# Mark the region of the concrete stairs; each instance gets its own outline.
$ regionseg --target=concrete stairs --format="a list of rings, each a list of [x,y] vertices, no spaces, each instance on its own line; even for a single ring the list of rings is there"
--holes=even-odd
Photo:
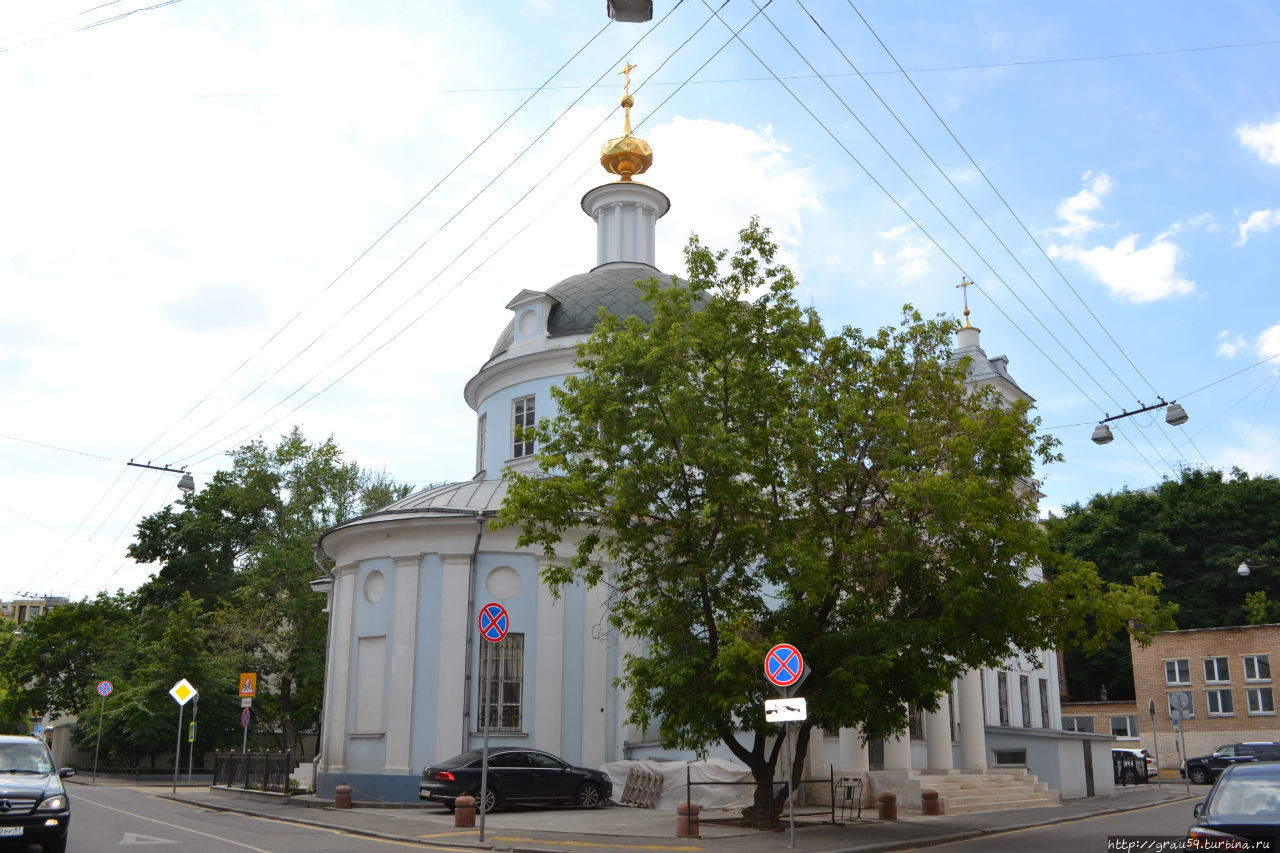
[[[1061,805],[1060,795],[1022,768],[1011,769],[989,770],[984,773],[912,771],[908,774],[874,774],[876,793],[891,791],[897,795],[899,810],[914,813],[921,811],[921,790],[931,789],[937,792],[942,814],[948,815]]]

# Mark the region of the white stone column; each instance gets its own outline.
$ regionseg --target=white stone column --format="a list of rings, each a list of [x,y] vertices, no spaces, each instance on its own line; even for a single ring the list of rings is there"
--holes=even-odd
[[[962,768],[967,771],[985,772],[988,766],[985,733],[985,722],[983,708],[982,674],[980,670],[969,670],[958,680],[957,703],[959,720]]]
[[[839,732],[839,761],[838,770],[842,772],[865,772],[869,770],[869,752],[866,744],[863,740],[860,728],[842,728]]]
[[[411,773],[411,732],[413,716],[414,675],[416,667],[418,596],[421,555],[395,557],[395,574],[392,586],[393,596],[393,622],[391,634],[391,658],[389,680],[389,703],[387,709],[385,771],[391,773]]]
[[[582,706],[582,750],[581,763],[588,767],[599,767],[606,759],[606,706],[608,687],[607,665],[608,645],[604,632],[607,627],[607,611],[606,590],[602,583],[585,591],[585,606],[583,635],[580,640],[584,650],[584,667],[581,698]]]
[[[926,712],[925,727],[927,758],[927,769],[931,771],[951,771],[954,767],[951,732],[951,720],[947,697],[942,696],[937,711]]]
[[[909,726],[899,734],[884,741],[884,770],[910,771],[911,767],[911,747],[910,730]]]

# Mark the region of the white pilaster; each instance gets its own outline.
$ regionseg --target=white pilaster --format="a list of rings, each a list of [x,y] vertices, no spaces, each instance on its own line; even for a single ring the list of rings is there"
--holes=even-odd
[[[956,695],[959,721],[961,753],[961,765],[964,770],[983,772],[988,768],[985,735],[985,723],[983,710],[982,677],[980,670],[968,670],[959,680]]]
[[[899,734],[884,741],[884,770],[911,770],[911,748],[910,731],[908,727]]]
[[[469,624],[465,607],[448,604],[468,601],[470,554],[454,555],[443,555],[443,567],[441,589],[441,601],[447,603],[441,608],[440,622],[435,641],[439,661],[436,697],[436,715],[435,758],[445,758],[461,750],[465,737],[470,733],[464,731],[463,704],[468,688],[466,681],[466,636],[475,627]],[[476,695],[471,698],[473,729],[478,711]]]
[[[585,591],[585,615],[583,636],[584,664],[582,702],[582,749],[581,764],[588,767],[598,767],[606,761],[605,751],[608,644],[606,638],[607,625],[606,590],[602,583]]]
[[[954,768],[951,732],[951,719],[946,696],[941,698],[937,711],[926,712],[925,725],[927,760],[927,769],[937,771],[948,771]]]
[[[536,680],[531,686],[534,697],[534,747],[559,755],[561,749],[561,729],[564,641],[564,611],[563,600],[557,600],[546,585],[540,583],[538,587],[537,609]],[[548,560],[539,556],[538,570],[540,575]]]
[[[414,678],[417,644],[417,610],[421,555],[396,557],[395,562],[393,621],[391,636],[391,660],[389,678],[389,704],[387,710],[385,771],[389,773],[410,773],[410,765]]]
[[[340,772],[344,769],[348,703],[352,701],[350,693],[350,669],[355,582],[357,564],[353,563],[335,568],[331,604],[331,617],[336,621],[333,633],[333,653],[329,675],[332,682],[331,701],[328,706],[329,724],[326,729],[325,763],[329,772]]]

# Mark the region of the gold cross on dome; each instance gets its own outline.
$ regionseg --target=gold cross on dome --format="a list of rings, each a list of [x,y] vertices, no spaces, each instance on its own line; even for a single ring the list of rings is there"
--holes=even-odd
[[[630,72],[636,68],[636,66],[627,61],[623,69],[617,73],[625,75],[624,91],[624,95],[629,95]]]
[[[970,311],[967,302],[967,288],[975,284],[966,277],[962,277],[962,282],[955,287],[962,289],[964,299],[964,309],[963,313],[965,318],[965,326],[967,329],[970,325],[969,318]]]

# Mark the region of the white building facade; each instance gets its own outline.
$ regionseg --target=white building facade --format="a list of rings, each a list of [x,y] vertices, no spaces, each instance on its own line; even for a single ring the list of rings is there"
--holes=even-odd
[[[550,389],[573,372],[577,345],[590,335],[602,305],[615,315],[652,318],[636,286],[637,279],[670,279],[654,266],[655,230],[671,203],[660,190],[630,180],[629,162],[652,154],[628,133],[605,148],[624,178],[585,193],[581,208],[597,222],[597,267],[540,291],[522,290],[506,305],[514,314],[486,362],[464,388],[465,399],[477,415],[476,478],[418,493],[324,533],[319,545],[336,566],[330,578],[316,585],[328,593],[330,622],[317,789],[323,796],[348,783],[358,800],[414,801],[422,767],[481,744],[481,683],[487,683],[491,744],[522,745],[554,752],[574,764],[595,767],[621,758],[677,757],[625,723],[626,698],[613,684],[624,656],[607,624],[603,590],[569,586],[557,599],[540,583],[541,556],[515,546],[516,531],[488,528],[505,495],[502,471],[532,467],[534,449],[520,429],[553,414]],[[809,764],[850,773],[983,770],[998,762],[1033,764],[1032,756],[1074,750],[1075,759],[1035,758],[1033,770],[1067,796],[1079,788],[1083,735],[1062,732],[1055,655],[1045,654],[1039,662],[1011,660],[1007,669],[967,673],[936,712],[917,717],[919,725],[892,742],[865,744],[854,730],[813,738]],[[966,318],[955,355],[971,357],[970,381],[994,384],[1010,399],[1030,399],[1009,377],[1005,358],[987,358]],[[491,600],[503,605],[511,617],[508,638],[494,647],[480,639],[476,626],[479,608]],[[710,754],[731,759],[726,748]]]

